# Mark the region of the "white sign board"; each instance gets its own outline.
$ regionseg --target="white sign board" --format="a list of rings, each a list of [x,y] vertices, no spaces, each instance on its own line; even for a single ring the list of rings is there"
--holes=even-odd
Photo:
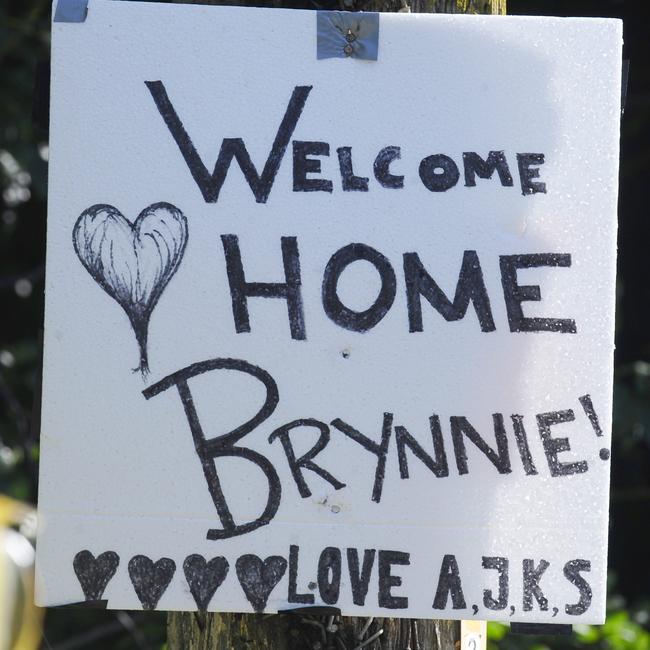
[[[335,606],[345,614],[542,622],[598,622],[604,619],[613,344],[618,136],[620,105],[621,24],[613,20],[380,14],[377,61],[351,57],[317,58],[317,13],[90,0],[85,23],[53,22],[51,145],[38,557],[38,603],[45,606],[105,599],[110,608],[268,612],[313,605]]]

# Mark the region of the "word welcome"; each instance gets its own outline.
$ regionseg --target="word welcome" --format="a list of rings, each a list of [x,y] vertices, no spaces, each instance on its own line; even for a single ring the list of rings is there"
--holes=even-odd
[[[233,159],[237,162],[258,203],[266,203],[285,153],[313,86],[295,86],[261,173],[257,171],[242,138],[224,138],[213,172],[208,171],[170,100],[163,81],[144,81],[158,110],[178,147],[186,164],[206,203],[216,203]],[[329,157],[331,145],[327,142],[294,140],[292,144],[293,154],[293,192],[333,192],[333,180],[313,177],[321,173],[321,162],[318,157]],[[475,152],[463,152],[463,172],[465,187],[476,187],[476,176],[482,179],[491,179],[495,170],[503,187],[513,187],[513,178],[504,151],[490,151],[485,159]],[[438,153],[425,157],[419,164],[419,177],[424,186],[432,192],[444,192],[457,185],[461,175],[457,164],[449,155]],[[390,189],[402,189],[405,183],[404,176],[392,172],[391,164],[401,158],[401,147],[388,145],[379,151],[372,164],[374,176],[380,186]],[[524,196],[547,191],[545,183],[533,179],[539,178],[539,166],[545,162],[544,153],[516,153],[521,192]],[[342,190],[365,192],[369,191],[369,178],[354,174],[352,146],[337,147],[337,151]]]

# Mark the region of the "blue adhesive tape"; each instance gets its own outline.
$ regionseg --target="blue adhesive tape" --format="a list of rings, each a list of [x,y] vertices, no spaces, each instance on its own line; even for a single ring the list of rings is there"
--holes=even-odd
[[[355,58],[376,61],[378,57],[379,13],[371,12],[367,13],[359,12],[317,11],[317,59],[336,58]]]
[[[85,22],[87,16],[88,6],[88,0],[59,0],[57,4],[53,20],[55,22],[59,22],[80,23]]]

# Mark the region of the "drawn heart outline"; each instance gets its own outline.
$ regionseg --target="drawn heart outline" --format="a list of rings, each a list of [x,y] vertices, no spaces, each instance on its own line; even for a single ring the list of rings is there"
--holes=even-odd
[[[270,594],[286,572],[287,560],[280,556],[270,556],[264,560],[253,554],[246,554],[238,558],[236,562],[236,571],[241,586],[247,598],[257,613],[262,613],[266,606]]]
[[[108,583],[116,573],[120,560],[118,554],[112,551],[107,551],[102,553],[96,557],[88,550],[82,550],[76,554],[73,560],[73,568],[83,591],[86,601],[97,601],[101,600],[104,591]]]
[[[224,582],[229,570],[229,564],[225,557],[219,556],[206,561],[204,557],[198,554],[192,554],[185,559],[183,566],[184,573],[192,595],[196,603],[199,610],[206,611],[210,601],[219,587]]]
[[[144,610],[154,610],[171,581],[176,569],[176,564],[172,559],[163,557],[154,563],[151,559],[143,555],[137,555],[130,559],[128,566],[129,576],[135,591],[142,605]]]
[[[116,207],[105,204],[96,204],[82,212],[75,224],[72,238],[75,251],[83,265],[93,278],[125,311],[133,328],[140,351],[140,365],[138,369],[144,375],[148,373],[147,339],[150,316],[163,291],[176,271],[183,257],[188,237],[187,219],[178,208],[168,203],[160,202],[146,207],[131,224]]]

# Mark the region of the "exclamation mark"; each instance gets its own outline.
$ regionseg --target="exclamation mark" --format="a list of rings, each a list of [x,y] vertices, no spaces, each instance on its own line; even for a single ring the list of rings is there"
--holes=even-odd
[[[594,408],[590,395],[587,394],[578,398],[580,403],[592,426],[597,437],[603,437],[603,432],[599,420]],[[610,450],[606,448],[601,448],[599,452],[600,457],[604,462],[610,459]]]

